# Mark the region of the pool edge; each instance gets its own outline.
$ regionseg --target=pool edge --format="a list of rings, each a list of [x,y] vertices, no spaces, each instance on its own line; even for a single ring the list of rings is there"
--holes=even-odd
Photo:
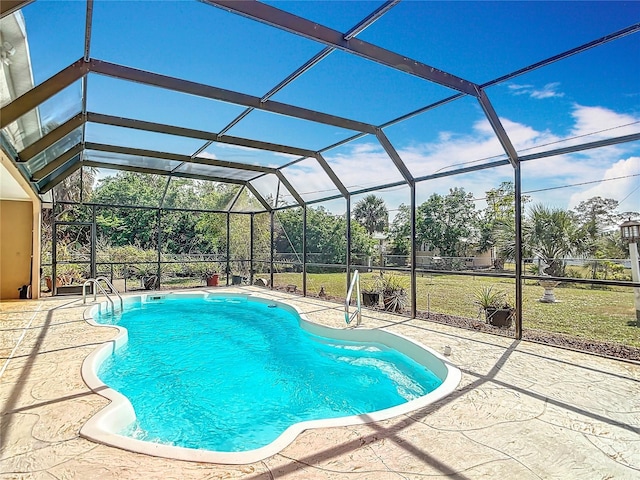
[[[428,394],[400,405],[365,414],[301,422],[290,426],[271,443],[260,448],[241,452],[217,452],[142,441],[114,433],[122,429],[134,421],[136,417],[132,405],[126,397],[103,383],[97,376],[97,370],[105,358],[128,341],[127,330],[121,326],[97,324],[93,319],[96,310],[106,303],[95,305],[85,310],[85,319],[91,326],[116,328],[118,332],[114,338],[101,344],[86,357],[81,368],[82,378],[93,392],[105,398],[110,402],[91,417],[80,429],[80,436],[95,442],[137,453],[186,461],[222,464],[248,464],[263,460],[280,452],[306,430],[314,428],[340,427],[370,423],[408,414],[432,404],[453,392],[461,380],[461,371],[447,359],[429,347],[402,335],[379,329],[352,328],[340,329],[329,327],[312,322],[298,308],[283,301],[264,298],[254,294],[225,292],[214,293],[210,292],[163,292],[162,297],[173,296],[179,297],[217,295],[248,297],[261,302],[279,305],[296,313],[301,320],[300,326],[307,331],[342,340],[364,340],[367,334],[372,335],[365,341],[377,341],[393,347],[429,368],[444,381],[440,386]],[[442,368],[433,369],[422,359],[416,358],[416,352],[426,352],[441,363]],[[126,302],[145,301],[146,294],[126,296]],[[413,353],[408,353],[397,346],[412,349]]]

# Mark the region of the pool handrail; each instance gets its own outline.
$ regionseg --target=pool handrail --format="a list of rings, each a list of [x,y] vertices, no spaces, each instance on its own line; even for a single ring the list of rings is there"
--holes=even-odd
[[[359,271],[355,270],[346,296],[345,303],[345,321],[348,326],[354,318],[357,318],[356,327],[360,325],[361,321],[361,301],[360,284]],[[356,291],[356,307],[357,305],[356,311],[352,314],[349,313],[349,307],[351,298],[353,291],[355,285]]]
[[[119,299],[121,312],[123,311],[123,300],[119,292],[107,278],[103,276],[100,276],[95,278],[91,278],[84,282],[82,289],[83,295],[83,303],[86,304],[86,287],[92,283],[94,284],[94,292],[93,290],[94,298],[94,302],[96,301],[98,288],[106,298],[111,305],[112,314],[116,313],[115,312],[115,305],[112,298],[102,286],[99,282],[100,280],[104,281],[109,288],[110,288],[111,292],[116,294]]]

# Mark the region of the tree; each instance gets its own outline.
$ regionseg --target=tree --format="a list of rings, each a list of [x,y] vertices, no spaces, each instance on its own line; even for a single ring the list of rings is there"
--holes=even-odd
[[[584,241],[572,214],[566,210],[548,207],[541,204],[535,204],[522,220],[522,241],[523,255],[531,257],[536,257],[543,261],[546,265],[541,273],[553,276],[564,276],[564,269],[563,258],[568,255],[580,250]],[[515,258],[515,229],[512,223],[503,225],[498,237],[500,251],[508,258]]]
[[[353,211],[353,217],[364,226],[369,234],[370,235],[377,231],[380,232],[384,231],[388,224],[388,210],[383,199],[372,194],[365,197],[357,203]]]
[[[506,231],[515,233],[515,188],[513,182],[502,182],[498,188],[487,190],[486,195],[487,207],[483,210],[479,219],[479,230],[480,236],[478,246],[478,251],[483,252],[499,244],[501,232]],[[498,249],[495,250],[496,257],[494,261],[495,268],[503,268],[504,262],[506,258],[504,250]],[[523,205],[528,201],[528,197],[523,196],[521,200]]]
[[[523,241],[525,246],[533,255],[542,259],[548,266],[544,269],[544,273],[554,276],[564,276],[563,257],[581,249],[581,241],[579,231],[570,212],[557,208],[550,208],[540,204],[536,204],[532,208],[523,227]]]
[[[581,252],[594,259],[614,258],[618,256],[619,251],[616,247],[617,228],[620,221],[620,216],[617,212],[618,202],[614,199],[607,199],[597,196],[579,203],[572,211],[584,240],[581,245]],[[592,260],[592,277],[596,279],[599,265],[598,261]]]
[[[322,207],[307,209],[307,221],[306,244],[309,257],[308,261],[312,263],[321,263],[343,265],[346,261],[347,244],[346,239],[346,219],[344,215],[335,215]],[[298,255],[298,260],[302,261],[303,208],[292,208],[278,212],[274,243],[276,252],[281,253],[294,253]],[[362,225],[358,223],[351,223],[351,254],[366,256],[372,253],[373,242]]]
[[[582,246],[582,252],[594,258],[615,258],[625,251],[621,244],[617,246],[618,227],[626,218],[637,217],[638,213],[634,212],[618,213],[618,204],[616,200],[597,196],[579,203],[572,211],[585,240]]]
[[[51,262],[52,249],[53,221],[91,221],[90,209],[63,203],[57,203],[54,209],[45,207],[42,212],[42,226],[41,239],[43,251],[42,255],[45,263]],[[77,203],[90,196],[97,169],[86,167],[73,173],[53,188],[52,195],[56,202],[72,202]],[[77,229],[69,228],[63,228],[58,234],[57,242],[58,248],[58,259],[62,259],[60,253],[63,249],[80,250],[87,249],[91,240],[90,229],[84,228]]]
[[[291,254],[295,254],[299,262],[302,262],[303,211],[302,207],[296,207],[276,212],[274,223],[274,251],[278,253]]]
[[[391,243],[391,253],[394,255],[406,255],[410,254],[412,245],[411,238],[410,207],[404,204],[400,204],[398,211],[389,228],[388,237]]]
[[[56,202],[71,202],[78,203],[89,198],[93,190],[93,186],[97,173],[97,169],[90,167],[83,167],[82,169],[75,172],[60,182],[53,190],[53,195]]]
[[[96,220],[99,231],[113,246],[136,245],[144,249],[157,249],[158,207],[183,208],[197,208],[211,210],[225,210],[237,192],[238,186],[186,179],[170,179],[166,177],[133,172],[120,172],[113,176],[101,179],[90,200],[95,203],[114,206],[99,208]],[[165,253],[216,253],[226,246],[226,214],[218,213],[165,211],[160,214],[162,237],[162,248]],[[246,229],[241,234],[245,240],[250,232]],[[124,206],[152,207],[150,208],[122,208]]]
[[[438,250],[441,255],[453,257],[465,255],[467,246],[472,242],[476,230],[477,216],[472,194],[467,192],[462,188],[457,187],[450,190],[449,194],[445,196],[434,194],[426,201],[419,206],[416,213],[416,234],[417,240],[424,244],[430,250]]]
[[[588,227],[590,231],[594,233],[594,237],[603,232],[617,227],[620,222],[620,216],[617,212],[618,202],[614,199],[607,199],[597,196],[584,201],[580,202],[572,211],[579,226],[584,227]]]
[[[103,178],[93,193],[91,201],[95,203],[114,206],[101,208],[96,218],[97,227],[100,234],[108,239],[112,246],[136,245],[143,249],[155,249],[157,245],[157,211],[151,209],[133,208],[122,208],[117,206],[141,206],[158,207],[161,196],[168,179],[157,176],[132,172],[120,172],[114,176]]]
[[[270,217],[270,213],[258,213],[254,215],[254,269],[259,273],[268,271],[271,252]]]
[[[206,250],[201,253],[213,253],[226,252],[226,243],[227,233],[226,228],[227,217],[226,213],[215,213],[214,211],[226,211],[237,194],[239,188],[237,185],[225,184],[214,182],[200,182],[198,185],[199,207],[206,210],[212,210],[211,213],[201,213],[198,217],[196,224],[195,229],[201,242],[206,246]],[[248,244],[248,240],[250,233],[250,228],[242,228],[241,230],[239,228],[232,230],[232,234],[240,235],[242,241]]]

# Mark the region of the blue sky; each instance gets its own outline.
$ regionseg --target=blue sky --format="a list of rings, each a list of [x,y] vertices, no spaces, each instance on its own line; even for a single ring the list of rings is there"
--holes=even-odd
[[[403,1],[357,37],[479,84],[640,22],[640,2],[521,2]],[[95,1],[91,57],[258,96],[263,95],[325,46],[198,2],[186,1],[100,1]],[[487,93],[520,155],[591,141],[640,132],[640,32],[488,88]],[[322,62],[274,96],[274,100],[379,125],[456,92],[337,50]],[[466,97],[383,130],[415,177],[505,157],[476,99]],[[596,194],[619,200],[621,210],[640,210],[640,141],[586,152],[522,163],[523,188],[537,201],[568,208]],[[89,110],[218,132],[244,108],[93,75],[89,77]],[[35,80],[39,83],[82,56],[85,8],[84,1],[37,1],[24,9]],[[256,111],[227,133],[316,150],[352,136],[355,132]],[[401,178],[376,139],[369,136],[323,154],[351,191]],[[275,1],[268,4],[345,32],[382,3],[363,1]],[[417,189],[419,203],[432,193],[446,193],[450,187],[462,186],[481,199],[486,191],[513,177],[510,167],[421,183]],[[165,136],[136,134],[130,130],[91,126],[91,140],[190,154],[195,143]],[[335,190],[315,161],[306,161],[285,172],[308,201]],[[205,156],[281,167],[293,158],[216,145],[207,150]],[[398,188],[382,194],[392,208],[409,199],[405,189]],[[71,112],[80,105],[78,87],[58,102]],[[275,189],[276,180],[262,179],[259,190]]]

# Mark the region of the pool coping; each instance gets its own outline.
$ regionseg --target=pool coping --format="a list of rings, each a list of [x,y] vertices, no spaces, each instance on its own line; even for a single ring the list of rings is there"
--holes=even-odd
[[[81,372],[83,380],[92,391],[111,402],[90,418],[80,429],[80,436],[95,442],[138,453],[173,459],[197,462],[242,465],[262,460],[276,454],[292,443],[304,430],[366,424],[404,415],[428,406],[452,393],[459,384],[462,376],[461,371],[446,358],[431,348],[402,335],[375,328],[333,328],[312,322],[297,308],[281,300],[266,299],[254,294],[222,292],[164,292],[160,294],[144,294],[128,296],[124,301],[131,302],[139,298],[142,303],[149,297],[164,298],[171,296],[180,298],[216,296],[249,298],[264,303],[275,304],[296,314],[300,319],[300,327],[311,333],[340,340],[361,341],[371,341],[384,344],[401,352],[425,366],[443,380],[440,386],[428,394],[397,406],[365,414],[300,422],[290,426],[271,443],[260,448],[239,452],[222,452],[182,447],[139,440],[114,433],[123,429],[134,421],[136,417],[132,405],[126,397],[103,383],[97,375],[98,368],[105,359],[128,341],[127,329],[119,326],[99,324],[92,319],[96,310],[107,307],[106,301],[87,308],[84,315],[85,320],[92,326],[118,329],[115,337],[99,346],[87,356],[82,365]],[[425,352],[431,357],[420,358]]]

